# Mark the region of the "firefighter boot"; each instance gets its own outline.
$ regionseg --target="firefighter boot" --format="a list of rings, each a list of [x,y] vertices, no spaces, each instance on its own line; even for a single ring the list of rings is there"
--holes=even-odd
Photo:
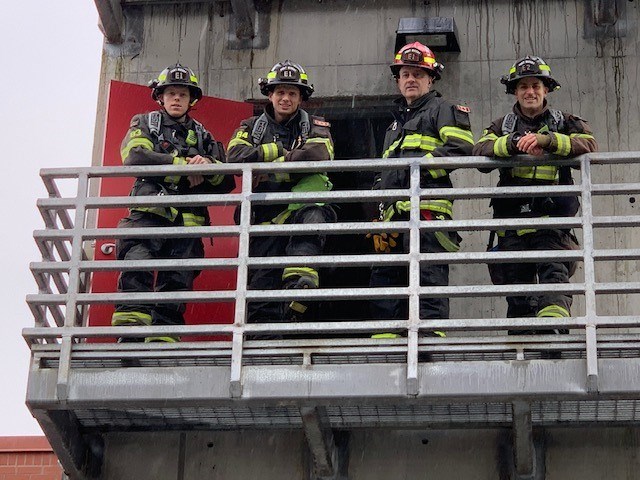
[[[288,322],[298,322],[312,317],[313,304],[305,300],[301,301],[293,300],[285,305],[284,320]],[[287,279],[282,288],[286,290],[293,289],[307,289],[318,288],[317,280],[312,277],[305,275],[298,276],[294,276]]]

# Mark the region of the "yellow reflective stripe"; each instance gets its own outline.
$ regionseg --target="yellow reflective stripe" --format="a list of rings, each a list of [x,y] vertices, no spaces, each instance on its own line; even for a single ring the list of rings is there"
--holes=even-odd
[[[488,129],[483,130],[483,135],[478,141],[478,143],[480,143],[488,141],[494,141],[498,139],[498,137],[495,133],[491,132],[490,134]]]
[[[275,143],[269,143],[267,144],[261,144],[260,146],[262,150],[263,160],[266,162],[270,162],[276,160],[278,157],[278,145]]]
[[[334,159],[334,148],[332,143],[330,139],[329,138],[319,137],[308,138],[307,143],[310,144],[308,143],[314,144],[312,143],[324,144],[326,148],[329,155],[329,159],[332,160]]]
[[[239,145],[250,146],[248,147],[253,147],[253,145],[249,142],[243,139],[238,138],[234,138],[229,141],[229,143],[227,149],[228,150],[235,146]]]
[[[317,286],[319,285],[319,276],[318,272],[314,269],[310,267],[286,267],[283,271],[282,280],[285,280],[294,276],[304,277],[310,277],[314,284]]]
[[[383,154],[383,158],[388,158],[392,151],[393,152],[395,150],[402,141],[402,138],[398,139],[390,145],[387,149]]]
[[[508,138],[508,134],[500,137],[495,141],[493,149],[494,151],[494,155],[500,157],[506,157],[510,156],[508,150],[507,144]]]
[[[177,184],[180,182],[181,176],[175,175],[173,176],[168,176],[164,177],[164,182],[172,184]],[[182,157],[176,156],[174,157],[173,158],[173,165],[187,165],[188,163],[185,157]]]
[[[375,334],[371,335],[372,340],[373,339],[390,339],[401,338],[401,334],[391,333],[378,333],[380,334]]]
[[[294,210],[292,209],[287,209],[282,212],[272,219],[271,222],[263,222],[263,224],[267,224],[271,223],[276,224],[284,224],[289,217],[290,217]]]
[[[172,222],[176,219],[178,214],[178,210],[173,207],[160,207],[132,207],[131,210],[154,214],[166,218]]]
[[[197,145],[197,136],[194,130],[189,130],[187,136],[185,140],[186,144],[190,146],[194,146]]]
[[[446,251],[451,252],[456,252],[460,250],[460,246],[452,241],[447,233],[439,231],[435,231],[434,234],[439,243]]]
[[[137,147],[141,147],[153,151],[154,147],[152,141],[146,138],[136,137],[138,138],[132,138],[121,151],[121,158],[123,162],[127,158],[129,154],[131,149]]]
[[[543,70],[550,71],[550,67],[548,65],[544,64],[540,64],[538,67],[541,71]]]
[[[537,313],[537,317],[546,317],[565,318],[571,316],[569,311],[563,307],[556,305],[550,305],[543,308]]]
[[[444,169],[432,169],[426,168],[427,172],[431,175],[431,177],[435,179],[443,177],[447,175],[447,171]],[[433,153],[428,153],[422,158],[425,159],[434,158],[432,154]]]
[[[471,131],[463,129],[458,127],[449,126],[445,126],[440,129],[439,134],[441,138],[445,143],[449,141],[450,138],[457,138],[464,141],[469,143],[474,144],[473,134]]]
[[[180,341],[179,337],[163,336],[157,336],[155,337],[149,337],[145,338],[145,343],[158,342],[176,343]]]
[[[450,200],[442,199],[435,199],[431,200],[420,200],[420,210],[428,210],[445,214],[452,218],[452,210],[453,204]],[[396,201],[394,205],[389,206],[384,212],[383,221],[390,221],[396,211],[401,212],[409,212],[411,205],[410,201]]]
[[[581,133],[573,133],[568,136],[571,138],[580,138],[591,139],[595,140],[595,138],[593,135]]]
[[[521,166],[512,168],[512,176],[518,178],[543,180],[553,182],[559,179],[559,170],[557,166],[551,166],[545,165],[543,166]]]
[[[150,314],[141,312],[133,311],[124,311],[122,312],[115,312],[112,314],[111,325],[114,326],[123,326],[130,325],[149,326],[152,322],[152,318]]]
[[[519,229],[521,230],[516,230],[516,235],[518,236],[522,236],[527,234],[536,232],[538,230],[534,229]],[[496,232],[499,237],[505,237],[507,231],[503,230],[497,230]]]
[[[205,217],[194,214],[190,212],[183,212],[182,215],[183,221],[183,225],[188,227],[197,226],[203,226],[205,222]]]
[[[278,172],[271,174],[268,175],[273,178],[271,181],[278,182],[291,182],[290,174],[286,172],[282,173]],[[272,161],[277,162],[282,162],[286,161],[284,156],[281,156]]]
[[[442,199],[432,199],[430,200],[422,200],[420,203],[420,210],[427,210],[445,214],[452,218],[452,210],[453,204],[450,200]]]
[[[554,132],[553,134],[555,137],[558,145],[556,149],[553,153],[558,154],[556,155],[566,156],[570,154],[571,148],[570,137],[564,134]]]

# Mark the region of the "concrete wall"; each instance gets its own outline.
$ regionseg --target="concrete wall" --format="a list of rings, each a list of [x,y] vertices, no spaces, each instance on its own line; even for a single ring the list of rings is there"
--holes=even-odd
[[[242,480],[251,479],[272,480],[290,479],[305,480],[309,478],[308,469],[309,458],[302,433],[293,431],[246,432],[217,432],[138,434],[107,434],[106,439],[106,462],[103,468],[102,480]],[[500,452],[506,430],[408,430],[360,430],[352,432],[349,442],[347,463],[339,478],[353,480],[457,480],[463,478],[478,480],[509,479],[508,452]],[[546,472],[546,480],[582,479],[587,480],[637,480],[640,467],[637,429],[625,428],[559,429],[540,432],[547,449],[540,457],[539,472]]]

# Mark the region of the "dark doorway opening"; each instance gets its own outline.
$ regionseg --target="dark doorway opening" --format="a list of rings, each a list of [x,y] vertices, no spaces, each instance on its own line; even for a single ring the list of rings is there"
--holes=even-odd
[[[309,113],[323,116],[331,125],[331,131],[334,143],[335,161],[358,159],[380,158],[386,129],[393,120],[392,112],[393,104],[390,98],[361,99],[355,102],[352,98],[344,100],[317,100],[318,105],[309,105]],[[348,268],[327,268],[321,271],[321,287],[328,288],[368,287],[371,267],[350,267]],[[362,300],[353,301],[323,302],[319,309],[321,319],[330,321],[337,320],[349,321],[371,319],[368,301]],[[336,235],[328,236],[325,251],[326,256],[343,254],[352,255],[374,253],[372,240],[361,234],[354,235]],[[370,221],[379,216],[378,202],[335,203],[339,221],[344,222]],[[368,190],[372,188],[375,172],[360,171],[356,172],[333,172],[330,176],[335,191],[344,190]]]

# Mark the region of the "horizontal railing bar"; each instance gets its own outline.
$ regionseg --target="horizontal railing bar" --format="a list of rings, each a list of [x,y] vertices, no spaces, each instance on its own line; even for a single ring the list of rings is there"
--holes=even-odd
[[[640,316],[625,316],[617,317],[609,316],[592,318],[578,317],[556,318],[517,318],[433,319],[420,321],[417,326],[422,331],[440,330],[449,331],[487,331],[517,329],[537,329],[546,330],[554,328],[563,328],[580,329],[588,325],[595,325],[601,328],[617,328],[621,326],[628,328],[640,327]],[[110,327],[40,327],[23,329],[23,336],[28,339],[59,338],[64,335],[76,338],[108,338],[124,336],[151,336],[167,334],[183,336],[202,336],[231,334],[239,328],[231,324],[218,324],[211,323],[202,325],[164,326]],[[405,331],[410,327],[407,320],[364,320],[362,321],[350,321],[299,323],[262,323],[245,325],[244,330],[246,334],[269,333],[342,333],[375,332],[391,330],[396,331]],[[499,340],[520,343],[524,337],[529,341],[530,335],[521,335],[518,340],[506,335]],[[434,343],[449,342],[453,337],[434,340]],[[640,341],[640,333],[632,336],[634,341]],[[465,337],[465,341],[474,342],[476,337]],[[530,341],[538,341],[536,336]],[[337,340],[333,338],[328,341]]]

